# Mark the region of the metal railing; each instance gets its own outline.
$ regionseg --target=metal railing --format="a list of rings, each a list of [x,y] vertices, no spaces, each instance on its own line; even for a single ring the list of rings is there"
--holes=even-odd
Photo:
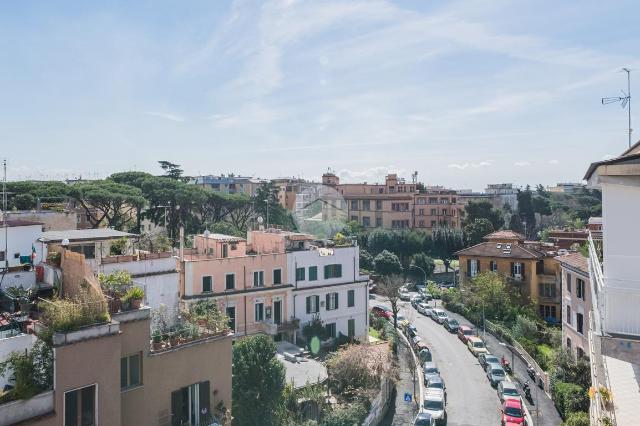
[[[605,325],[604,299],[605,297],[604,288],[604,279],[601,266],[599,253],[596,249],[594,243],[591,233],[590,232],[588,239],[589,257],[588,264],[591,286],[592,306],[594,321],[594,326],[593,330],[601,336]]]

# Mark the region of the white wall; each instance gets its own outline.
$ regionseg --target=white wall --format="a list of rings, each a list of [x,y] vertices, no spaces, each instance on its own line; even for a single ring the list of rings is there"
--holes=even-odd
[[[36,275],[35,270],[27,271],[8,272],[4,277],[2,283],[2,287],[5,289],[9,287],[22,287],[26,289],[29,288],[35,289],[36,285]]]
[[[43,260],[42,253],[43,245],[36,240],[42,236],[42,225],[30,225],[28,226],[16,226],[7,228],[8,240],[8,252],[6,255],[9,262],[9,266],[13,266],[20,265],[20,258],[14,258],[14,254],[18,253],[23,256],[27,256],[32,254],[32,245],[36,250],[36,257],[33,262],[35,264]],[[0,228],[0,251],[5,251],[5,233],[3,228]],[[4,261],[1,261],[0,266],[4,267]]]
[[[5,361],[12,352],[20,352],[24,353],[25,349],[30,351],[37,339],[34,334],[21,334],[16,336],[2,339],[0,339],[0,362]],[[12,372],[7,372],[4,376],[0,375],[0,391],[8,382],[8,378],[11,376]]]

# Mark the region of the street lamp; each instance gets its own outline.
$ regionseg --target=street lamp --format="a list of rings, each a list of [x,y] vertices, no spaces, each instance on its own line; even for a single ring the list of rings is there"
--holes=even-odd
[[[422,268],[414,264],[410,264],[409,268],[414,268],[419,270],[422,271],[422,272],[424,276],[424,283],[426,287],[427,281],[427,276],[426,271]]]

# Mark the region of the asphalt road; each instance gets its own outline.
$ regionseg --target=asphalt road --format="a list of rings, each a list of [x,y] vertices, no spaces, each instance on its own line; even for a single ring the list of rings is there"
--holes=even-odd
[[[417,312],[408,302],[402,302],[401,313],[416,326],[419,334],[432,351],[433,359],[437,364],[447,387],[447,426],[459,426],[476,425],[481,426],[500,425],[500,406],[496,391],[489,383],[477,360],[466,348],[456,335],[448,332],[443,326]]]

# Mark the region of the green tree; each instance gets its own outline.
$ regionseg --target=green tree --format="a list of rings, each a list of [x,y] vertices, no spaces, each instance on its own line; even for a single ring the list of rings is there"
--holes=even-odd
[[[482,242],[485,236],[495,231],[494,227],[489,219],[483,218],[479,218],[468,224],[464,227],[464,232],[466,239],[468,245],[475,245]]]
[[[431,276],[435,268],[435,263],[433,259],[424,253],[418,253],[411,256],[411,265],[419,267],[415,268],[409,267],[406,272],[409,273],[415,278],[423,282],[424,278],[425,273],[427,279]]]
[[[13,200],[14,206],[19,210],[30,210],[36,207],[36,198],[32,194],[26,193],[24,194],[20,194],[16,196]]]
[[[431,240],[432,248],[431,253],[434,258],[442,259],[447,273],[449,269],[450,264],[455,255],[454,253],[465,247],[464,240],[462,231],[446,227],[436,228],[431,232]]]
[[[80,205],[84,209],[91,224],[94,228],[98,227],[105,221],[108,226],[117,229],[122,229],[131,222],[131,218],[134,211],[145,204],[145,199],[139,189],[125,184],[120,184],[110,180],[103,180],[76,184],[70,187],[70,194]],[[94,209],[99,213],[94,216]]]
[[[269,181],[270,182],[263,182],[256,190],[256,194],[253,201],[254,203],[253,207],[257,214],[261,215],[265,221],[269,226],[278,225],[290,229],[295,229],[295,224],[291,215],[279,202],[278,197],[278,189],[273,182]]]
[[[590,426],[590,418],[588,412],[573,412],[567,416],[566,420],[562,424],[562,426]]]
[[[393,237],[392,232],[380,228],[376,228],[368,234],[367,249],[372,255],[376,255],[387,249],[392,246],[392,241]]]
[[[498,273],[490,272],[483,272],[474,277],[468,285],[468,290],[465,295],[465,304],[472,310],[479,314],[484,308],[485,317],[500,319],[505,319],[511,312],[514,307],[518,305],[517,297],[513,289],[508,286],[504,277]]]
[[[277,414],[285,386],[285,367],[276,357],[276,347],[271,338],[265,335],[258,335],[239,340],[233,347],[233,362],[232,367],[233,381],[232,385],[233,417],[233,424],[242,426],[259,424],[269,426],[279,424]]]
[[[519,217],[520,222],[519,226],[524,234],[526,238],[531,238],[536,235],[536,223],[535,210],[533,202],[533,195],[530,187],[528,184],[524,190],[519,190],[517,195],[518,203],[518,210],[517,214]]]
[[[398,257],[394,253],[384,250],[376,256],[375,255],[374,262],[374,267],[376,272],[381,275],[386,276],[394,274],[398,274],[402,272],[402,266],[400,262]]]
[[[498,230],[504,225],[503,214],[499,209],[493,208],[493,205],[487,201],[477,201],[479,202],[470,201],[465,207],[465,214],[463,224],[465,226],[472,224],[478,219],[487,219],[492,225],[494,230]]]
[[[378,283],[377,290],[380,295],[389,302],[393,314],[394,324],[394,328],[397,328],[397,317],[399,310],[399,290],[403,285],[404,281],[400,275],[387,275]]]
[[[183,169],[180,168],[180,165],[167,161],[158,161],[160,166],[165,172],[165,176],[172,179],[177,180],[182,180]]]
[[[372,271],[374,268],[374,260],[373,256],[366,250],[361,248],[359,250],[359,265],[361,269],[366,269],[364,270]]]

